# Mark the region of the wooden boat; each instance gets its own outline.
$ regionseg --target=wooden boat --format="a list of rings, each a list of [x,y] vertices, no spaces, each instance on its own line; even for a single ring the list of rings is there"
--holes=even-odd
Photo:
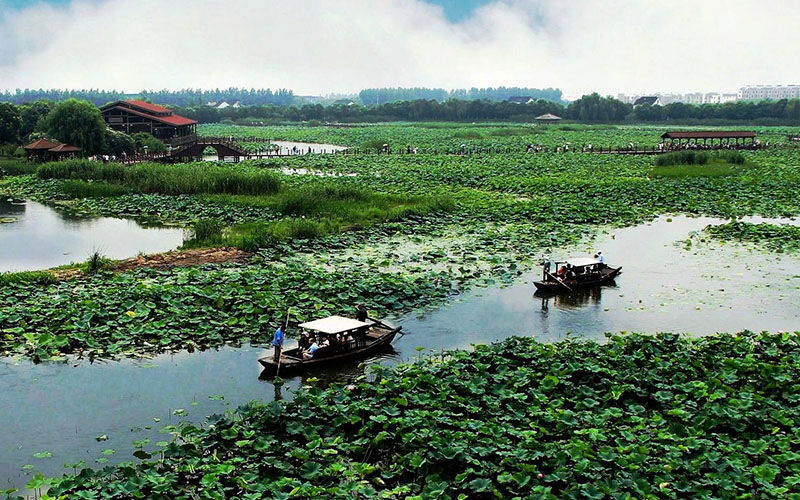
[[[319,347],[311,359],[305,359],[299,348],[290,349],[283,351],[280,357],[280,363],[271,355],[258,358],[259,362],[269,374],[288,374],[311,370],[317,368],[365,356],[390,345],[397,333],[401,331],[402,327],[391,327],[379,321],[370,318],[365,322],[339,316],[332,316],[300,324],[299,327],[313,333],[317,337],[324,336],[335,338],[340,335],[347,339],[346,343],[339,345],[334,341],[330,346]]]
[[[570,292],[576,289],[612,283],[621,272],[622,267],[613,268],[596,259],[590,258],[574,258],[555,262],[555,274],[550,274],[551,264],[548,260],[543,263],[543,273],[542,280],[534,282],[537,291],[564,292]]]

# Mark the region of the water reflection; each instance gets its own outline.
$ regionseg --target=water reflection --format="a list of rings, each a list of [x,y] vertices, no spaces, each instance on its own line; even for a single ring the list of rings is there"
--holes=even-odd
[[[17,215],[24,214],[26,210],[26,206],[25,202],[12,200],[0,199],[0,217],[11,217]]]
[[[595,286],[562,293],[538,290],[532,295],[541,300],[541,309],[543,314],[547,314],[549,311],[551,300],[554,307],[564,310],[575,310],[586,306],[599,307],[604,286]],[[616,283],[608,284],[608,288],[617,289]]]
[[[183,243],[183,230],[179,228],[145,227],[132,220],[113,218],[92,218],[75,216],[57,211],[48,206],[29,201],[23,203],[0,200],[0,220],[8,218],[8,222],[0,224],[0,272],[44,269],[61,265],[85,261],[93,251],[99,251],[108,258],[121,259],[135,256],[139,253],[153,253],[173,250]]]
[[[368,364],[385,361],[395,362],[400,360],[399,352],[391,345],[387,345],[377,352],[361,358],[342,361],[335,364],[318,366],[310,371],[293,374],[287,379],[297,381],[302,385],[308,384],[312,381],[319,385],[326,387],[334,383],[344,383],[349,382],[360,376],[364,375],[364,367]],[[275,376],[270,371],[265,369],[259,375],[259,380],[270,383],[275,380]]]

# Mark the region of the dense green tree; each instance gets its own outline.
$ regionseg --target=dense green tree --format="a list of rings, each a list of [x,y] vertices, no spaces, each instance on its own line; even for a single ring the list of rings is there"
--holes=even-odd
[[[46,127],[46,118],[52,109],[54,104],[50,101],[41,99],[21,106],[22,127],[20,133],[22,139],[27,139],[29,135],[35,131],[44,131]]]
[[[601,97],[597,92],[584,96],[570,104],[567,109],[567,117],[584,122],[616,122],[623,121],[632,111],[632,106],[610,97]]]
[[[101,152],[106,125],[98,108],[89,102],[76,99],[69,99],[56,105],[49,114],[46,121],[47,125],[47,130],[51,138],[80,147],[85,154],[95,154]]]
[[[137,152],[142,153],[146,152],[150,154],[157,153],[161,153],[166,151],[166,147],[164,143],[147,132],[140,132],[134,134],[131,136],[135,144],[135,148]]]
[[[796,120],[800,121],[800,100],[795,99],[788,102],[784,110],[786,118],[792,120]]]
[[[13,143],[17,143],[20,138],[20,130],[22,122],[19,110],[15,105],[7,102],[0,102],[0,144]]]
[[[122,156],[123,153],[128,154],[132,154],[135,152],[136,146],[134,139],[127,134],[106,127],[104,133],[102,153],[109,155]]]
[[[125,99],[136,98],[164,105],[177,106],[187,106],[203,104],[225,100],[231,102],[239,102],[243,105],[252,106],[270,104],[282,106],[286,106],[294,103],[294,96],[291,90],[283,89],[273,91],[269,89],[248,89],[231,87],[227,89],[204,90],[196,89],[185,89],[174,91],[163,90],[154,92],[148,91],[142,91],[137,97],[117,91],[108,91],[96,89],[68,90],[53,89],[49,90],[40,89],[36,90],[28,89],[0,93],[0,99],[9,101],[16,104],[28,103],[41,99],[59,102],[71,98],[87,100],[99,106],[111,102]]]

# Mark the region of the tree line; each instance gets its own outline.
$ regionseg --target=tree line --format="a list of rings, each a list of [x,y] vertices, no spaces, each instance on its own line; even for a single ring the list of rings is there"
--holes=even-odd
[[[695,105],[675,103],[664,106],[643,106],[634,108],[631,104],[593,93],[566,105],[542,99],[528,103],[518,103],[507,101],[469,100],[450,99],[445,101],[430,99],[392,102],[375,106],[337,104],[329,106],[318,104],[285,107],[269,106],[216,109],[203,106],[175,108],[177,113],[194,119],[201,123],[215,123],[229,120],[239,124],[290,122],[345,122],[416,121],[500,121],[531,122],[538,116],[549,113],[565,119],[586,123],[664,122],[733,123],[800,123],[800,100],[789,100]]]
[[[267,89],[250,89],[231,87],[227,89],[213,89],[207,90],[193,89],[149,91],[145,90],[135,94],[128,94],[116,91],[109,91],[97,89],[71,90],[50,89],[48,90],[18,89],[14,92],[6,91],[0,94],[0,100],[18,104],[30,103],[39,100],[45,100],[58,102],[72,98],[86,100],[98,106],[104,105],[110,102],[127,99],[141,99],[169,106],[188,106],[205,105],[210,102],[217,103],[224,101],[232,103],[238,102],[242,105],[249,106],[274,105],[279,106],[289,106],[295,102],[295,96],[291,90],[281,89],[274,91]]]
[[[231,87],[226,89],[185,89],[174,91],[165,90],[153,91],[144,90],[134,94],[96,89],[71,90],[51,89],[17,89],[13,92],[7,91],[0,93],[0,100],[18,104],[28,103],[43,99],[56,102],[73,98],[86,100],[98,106],[119,100],[130,99],[142,99],[169,106],[192,107],[201,106],[224,101],[232,104],[237,102],[243,106],[259,106],[270,105],[279,106],[302,105],[308,97],[295,96],[292,90],[250,89]],[[461,100],[479,100],[504,101],[511,97],[527,97],[562,103],[562,90],[549,88],[543,89],[516,87],[479,88],[447,90],[439,88],[420,88],[378,88],[361,90],[358,99],[363,106],[379,105],[401,101],[430,100],[441,102],[454,99]],[[335,104],[337,99],[327,99],[317,98],[322,104]]]
[[[323,106],[319,104],[298,106],[281,106],[273,105],[230,107],[221,110],[207,106],[174,107],[176,113],[195,119],[201,123],[215,123],[228,120],[240,124],[291,122],[310,122],[447,121],[506,121],[531,122],[538,116],[549,113],[570,120],[586,123],[663,122],[685,123],[689,122],[708,123],[723,121],[734,123],[800,123],[800,99],[788,100],[695,105],[675,103],[664,106],[634,106],[593,92],[567,105],[541,99],[527,104],[502,101],[449,99],[441,102],[434,99],[392,102],[377,106],[345,105]],[[44,99],[20,105],[0,101],[0,144],[17,144],[45,137],[81,147],[86,154],[115,154],[145,145],[154,153],[159,145],[145,135],[131,139],[124,134],[107,129],[97,106],[87,101],[73,98],[56,103]]]
[[[560,89],[548,88],[544,89],[517,87],[502,87],[498,87],[445,90],[441,88],[373,88],[360,91],[359,98],[361,104],[367,106],[378,105],[400,101],[433,100],[440,102],[451,100],[478,100],[505,101],[512,97],[528,97],[536,100],[541,99],[558,103],[562,103],[562,93]]]

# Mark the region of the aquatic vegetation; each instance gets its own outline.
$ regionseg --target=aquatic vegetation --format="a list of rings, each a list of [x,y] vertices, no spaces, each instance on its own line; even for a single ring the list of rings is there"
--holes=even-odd
[[[701,150],[684,150],[662,154],[656,157],[655,162],[655,166],[690,165],[705,165],[710,162],[736,164],[740,165],[745,163],[745,157],[740,151],[719,151],[709,152]]]
[[[205,219],[200,219],[193,225],[193,239],[201,241],[208,242],[212,244],[220,244],[222,240],[223,225],[219,220],[203,218]]]
[[[636,125],[628,126],[584,125],[576,124],[558,127],[539,127],[514,123],[462,123],[417,122],[358,125],[345,127],[329,126],[310,127],[293,125],[256,127],[221,124],[202,124],[197,127],[200,136],[260,138],[266,140],[279,140],[330,144],[351,147],[360,151],[370,150],[374,153],[387,143],[395,153],[405,152],[407,147],[417,147],[423,152],[458,150],[461,145],[504,148],[512,148],[516,151],[523,152],[527,144],[540,144],[550,148],[570,143],[573,147],[591,143],[596,147],[624,147],[630,142],[639,145],[655,146],[660,140],[660,135],[671,128],[660,126],[648,126]],[[769,127],[758,129],[758,136],[763,141],[777,144],[784,141],[787,133],[795,133],[796,129],[789,127]],[[734,130],[752,130],[752,127],[725,127]],[[459,137],[455,135],[469,135],[475,138]]]
[[[23,271],[19,272],[14,272],[0,273],[0,286],[5,285],[22,283],[31,284],[37,284],[42,285],[54,283],[57,281],[55,276],[51,273],[46,271]]]
[[[173,498],[177,495],[202,498],[395,498],[681,498],[700,497],[733,498],[744,490],[757,497],[794,498],[800,495],[800,469],[797,465],[797,432],[800,365],[800,333],[771,335],[746,333],[692,339],[672,334],[611,336],[605,344],[579,340],[544,345],[529,338],[512,338],[499,344],[476,346],[475,351],[446,352],[393,368],[374,367],[370,374],[347,386],[310,387],[297,393],[292,402],[252,403],[224,415],[213,416],[205,427],[186,423],[169,428],[176,438],[164,448],[138,450],[145,460],[96,471],[88,469],[48,481],[50,495],[80,498]]]
[[[733,241],[750,243],[764,246],[772,251],[777,252],[795,251],[800,250],[800,227],[791,225],[778,225],[766,223],[755,224],[738,221],[734,221],[726,224],[709,226],[704,230],[715,238],[726,241]]]
[[[40,179],[60,179],[105,181],[111,183],[118,183],[140,193],[158,193],[170,195],[212,193],[244,194],[255,195],[277,193],[280,188],[280,179],[270,172],[245,168],[231,169],[207,162],[173,165],[153,163],[143,163],[129,166],[85,160],[67,160],[69,161],[45,163],[38,168],[37,175]]]
[[[35,173],[38,164],[26,160],[21,158],[0,158],[0,178],[6,176],[27,175]]]
[[[451,288],[436,285],[458,280],[444,272],[431,271],[405,275],[387,272],[367,276],[347,271],[335,273],[288,259],[286,263],[271,265],[208,265],[198,268],[176,268],[166,271],[143,269],[128,273],[99,273],[87,278],[50,284],[9,283],[0,288],[3,305],[0,315],[0,355],[24,354],[36,360],[73,353],[92,358],[103,357],[139,356],[163,351],[213,347],[225,343],[236,344],[250,340],[262,341],[271,337],[270,327],[292,306],[294,321],[301,321],[320,314],[347,313],[355,303],[365,303],[373,310],[384,312],[389,309],[409,309],[454,292]]]
[[[800,149],[787,148],[743,153],[749,164],[734,176],[653,178],[651,157],[571,153],[443,155],[439,154],[327,155],[267,159],[216,168],[234,175],[262,172],[279,178],[280,191],[269,194],[126,194],[108,197],[72,198],[64,186],[81,179],[45,180],[29,176],[0,179],[0,193],[52,202],[83,215],[125,216],[192,226],[202,219],[217,220],[223,227],[219,236],[210,230],[208,241],[191,242],[187,245],[233,245],[250,250],[263,249],[249,266],[207,265],[197,269],[165,272],[138,271],[126,276],[95,275],[90,279],[28,289],[5,286],[0,292],[0,351],[42,358],[56,352],[108,357],[149,354],[190,347],[212,347],[246,338],[262,339],[252,332],[288,302],[307,318],[319,311],[347,311],[353,301],[366,301],[373,310],[402,312],[434,303],[470,286],[508,282],[530,267],[550,248],[570,245],[589,237],[601,227],[637,224],[667,212],[730,217],[757,215],[780,217],[799,215]],[[618,133],[638,143],[655,134],[654,129],[580,127],[574,131],[549,130],[535,134],[545,141],[562,141],[574,135],[595,144]],[[236,308],[219,310],[195,289],[213,285],[233,300],[260,304],[246,311]],[[466,127],[394,127],[402,134],[416,134],[435,145]],[[118,319],[138,303],[148,304],[147,325],[131,329]],[[321,127],[310,133],[331,133],[361,141],[370,134],[384,134],[385,128],[336,129]],[[486,144],[496,138],[520,143],[524,136],[492,134],[501,130],[523,131],[518,125],[513,129],[503,126],[476,126]],[[152,301],[136,280],[152,281],[170,302]],[[321,276],[343,277],[351,293],[338,298],[339,288],[324,286]],[[45,333],[64,336],[60,346],[53,347],[49,336],[44,348],[24,337]],[[285,291],[258,296],[259,283],[279,280]],[[348,176],[286,175],[279,172],[284,168]],[[241,285],[224,279],[227,272],[248,276]],[[306,134],[310,127],[285,127],[286,134]],[[75,172],[88,178],[76,163]]]

